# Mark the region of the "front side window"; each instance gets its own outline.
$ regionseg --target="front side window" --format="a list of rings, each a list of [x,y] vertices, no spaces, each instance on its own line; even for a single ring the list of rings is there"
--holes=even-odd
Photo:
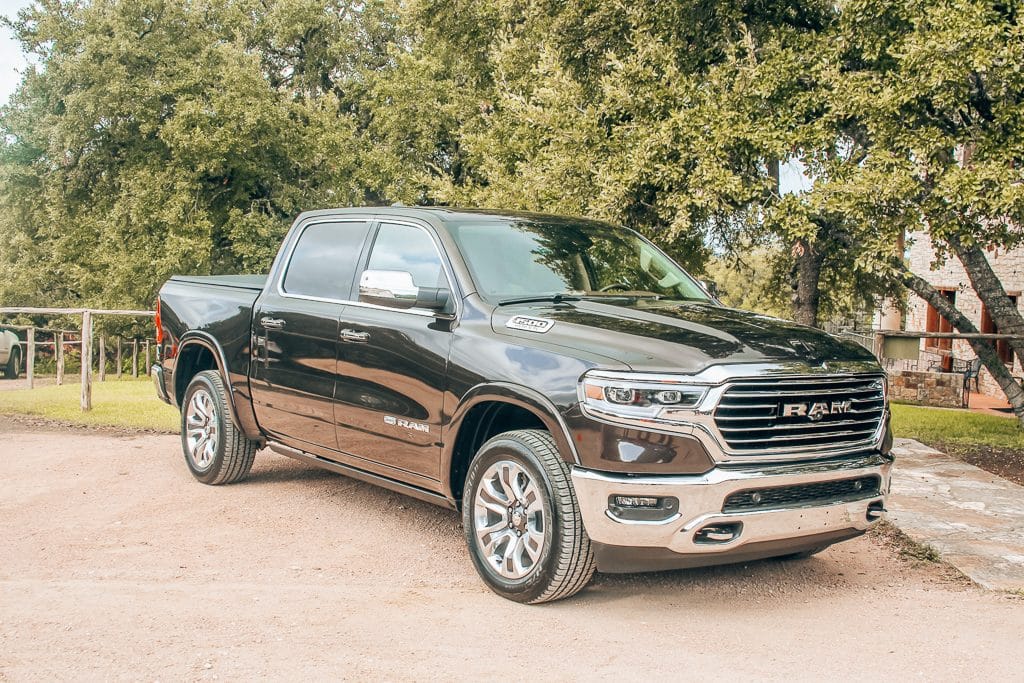
[[[424,230],[414,226],[399,224],[384,223],[380,227],[373,245],[367,270],[402,271],[410,273],[416,287],[448,287],[439,254],[431,238]]]
[[[293,250],[283,282],[283,290],[288,294],[347,301],[351,294],[351,289],[358,260],[369,226],[369,222],[337,222],[333,223],[318,223],[310,225],[303,230]]]

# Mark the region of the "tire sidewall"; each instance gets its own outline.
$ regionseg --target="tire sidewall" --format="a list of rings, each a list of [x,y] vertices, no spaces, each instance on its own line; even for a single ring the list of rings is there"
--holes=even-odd
[[[181,418],[181,438],[182,450],[187,466],[194,477],[202,483],[213,483],[217,478],[222,467],[226,446],[225,417],[224,404],[221,388],[206,372],[202,372],[195,376],[188,386],[182,403]],[[204,469],[200,469],[195,466],[189,451],[187,440],[187,426],[188,406],[194,394],[200,389],[204,389],[211,397],[214,408],[217,432],[217,443],[214,454],[209,466]]]
[[[4,372],[6,378],[11,379],[18,379],[20,375],[21,353],[19,347],[14,347],[11,352],[7,365]]]
[[[557,549],[561,543],[561,520],[557,518],[558,511],[554,503],[555,496],[551,482],[540,460],[528,445],[513,437],[501,436],[486,443],[471,464],[463,491],[463,527],[471,558],[479,574],[491,588],[504,597],[519,602],[528,602],[540,596],[549,585],[557,558]],[[475,531],[474,507],[476,494],[482,474],[492,465],[500,460],[510,460],[523,467],[535,482],[542,495],[542,506],[545,517],[544,544],[540,558],[536,566],[527,576],[517,580],[510,580],[498,574],[480,554]]]

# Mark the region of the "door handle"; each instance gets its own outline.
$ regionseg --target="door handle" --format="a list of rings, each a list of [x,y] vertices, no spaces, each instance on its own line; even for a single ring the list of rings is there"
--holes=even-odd
[[[360,332],[350,329],[342,329],[339,334],[340,338],[345,341],[359,343],[364,343],[368,341],[370,336],[368,332]]]
[[[285,321],[281,319],[277,319],[268,317],[264,317],[260,319],[260,324],[266,329],[274,329],[276,330],[283,329],[285,325]]]

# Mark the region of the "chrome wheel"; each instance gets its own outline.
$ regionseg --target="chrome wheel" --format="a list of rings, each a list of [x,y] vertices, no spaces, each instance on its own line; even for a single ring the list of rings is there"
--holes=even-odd
[[[217,450],[218,442],[218,422],[215,405],[212,396],[204,389],[200,388],[193,393],[187,407],[186,414],[186,441],[188,454],[194,467],[198,470],[204,470],[210,467]]]
[[[516,580],[524,578],[538,565],[544,548],[545,528],[544,508],[538,484],[521,465],[509,460],[501,460],[491,465],[483,474],[473,502],[474,533],[480,555],[498,574],[507,579]]]

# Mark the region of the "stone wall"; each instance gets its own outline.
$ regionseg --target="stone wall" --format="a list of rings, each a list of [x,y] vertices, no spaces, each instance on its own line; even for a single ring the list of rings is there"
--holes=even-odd
[[[888,372],[890,400],[897,401],[910,402],[922,405],[955,408],[963,408],[963,396],[964,382],[963,375],[958,373],[940,373],[923,371],[895,370]]]
[[[910,247],[908,251],[910,269],[939,289],[957,289],[956,306],[981,329],[981,302],[972,288],[962,265],[954,255],[941,264],[936,263],[936,257],[928,233],[914,233],[908,236]],[[1018,307],[1024,312],[1024,247],[1008,251],[996,250],[989,252],[989,260],[994,270],[1001,280],[1008,294],[1018,296]],[[926,331],[928,304],[912,293],[908,301],[907,319],[905,329],[916,331]],[[984,367],[980,374],[980,393],[1003,399],[1003,393]],[[954,359],[972,360],[975,355],[969,344],[963,340],[954,340],[952,351]],[[926,369],[930,361],[940,359],[940,355],[925,349],[925,340],[922,340],[920,369]],[[1015,361],[1010,373],[1018,377],[1024,376],[1020,363]]]

